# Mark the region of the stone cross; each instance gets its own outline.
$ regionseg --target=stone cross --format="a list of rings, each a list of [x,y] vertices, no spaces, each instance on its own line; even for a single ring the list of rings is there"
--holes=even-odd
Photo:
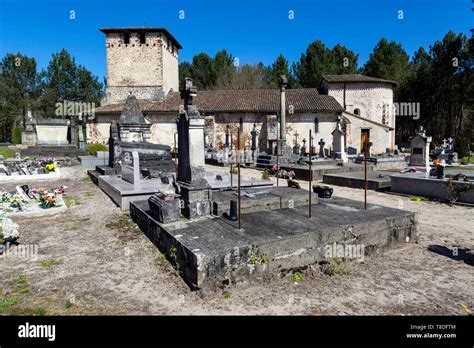
[[[298,134],[297,130],[294,134],[295,138],[295,145],[298,145],[298,136],[301,134]]]
[[[453,152],[454,150],[454,139],[451,137],[449,137],[448,140],[448,148],[450,152]]]
[[[304,156],[306,152],[306,148],[305,143],[306,145],[306,140],[304,137],[302,141],[303,144],[301,148],[301,156]]]
[[[253,126],[251,133],[252,141],[251,146],[251,150],[254,151],[255,151],[257,147],[256,144],[257,132],[256,127],[256,123],[254,123]]]
[[[325,157],[324,148],[325,143],[322,137],[321,139],[318,143],[318,144],[320,147],[319,152],[319,156],[321,157]]]

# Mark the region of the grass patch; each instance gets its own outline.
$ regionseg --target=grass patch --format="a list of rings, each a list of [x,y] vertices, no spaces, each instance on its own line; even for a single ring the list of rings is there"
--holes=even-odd
[[[42,308],[43,307],[38,308],[26,307],[18,307],[17,305],[13,305],[13,306],[2,309],[0,307],[0,314],[2,315],[15,316],[45,316],[46,314],[46,309]]]
[[[24,275],[20,275],[22,276],[19,276],[13,280],[14,292],[16,294],[24,295],[29,293],[29,285],[27,279],[28,278]]]
[[[294,275],[293,273],[292,280],[296,282],[300,282],[303,281],[303,276],[299,273],[295,273]]]
[[[474,156],[466,156],[462,158],[460,162],[463,164],[474,164]]]
[[[353,307],[353,303],[350,301],[347,301],[343,302],[343,305],[349,308],[352,308]]]
[[[62,260],[54,259],[48,259],[44,260],[41,260],[39,264],[41,267],[48,268],[58,265],[62,264],[63,262]]]
[[[410,200],[416,202],[427,202],[430,200],[424,197],[417,196],[411,195],[413,196],[409,196]]]
[[[16,153],[16,151],[10,149],[6,146],[2,147],[0,147],[0,156],[1,154],[4,158],[5,159],[15,157]]]
[[[160,264],[166,261],[167,259],[165,254],[160,253],[155,259],[155,262],[158,264]]]
[[[84,193],[85,197],[92,197],[96,194],[94,192],[88,191]]]
[[[70,232],[78,231],[80,228],[80,226],[79,225],[73,225],[68,227],[64,230]]]
[[[69,196],[65,194],[63,194],[63,199],[65,203],[68,207],[76,205],[80,205],[82,203],[79,200],[73,197]]]
[[[142,234],[138,226],[134,223],[129,214],[124,214],[119,217],[113,217],[110,221],[106,223],[105,227],[112,230],[116,230],[119,234],[118,238],[120,241],[125,242],[133,240],[137,238]]]
[[[10,308],[11,307],[19,304],[22,303],[22,300],[13,298],[0,298],[0,312],[1,312]]]
[[[75,305],[75,304],[68,300],[65,304],[64,307],[66,310],[74,307]]]
[[[323,264],[322,268],[324,273],[330,276],[341,275],[347,275],[352,274],[352,269],[343,267],[343,260],[340,258],[334,258],[336,259],[332,259],[330,262]]]
[[[223,297],[227,299],[229,299],[233,296],[232,295],[231,291],[227,290],[223,292]]]

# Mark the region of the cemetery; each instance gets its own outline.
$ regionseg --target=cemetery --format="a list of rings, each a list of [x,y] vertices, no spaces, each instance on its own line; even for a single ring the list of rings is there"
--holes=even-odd
[[[91,119],[85,115],[39,116],[28,112],[19,145],[6,145],[19,153],[13,157],[0,159],[0,258],[5,250],[28,244],[39,246],[39,261],[18,262],[8,257],[1,259],[6,277],[13,278],[27,272],[35,287],[27,297],[49,303],[45,293],[54,298],[61,314],[218,314],[314,314],[363,313],[406,314],[442,313],[464,301],[471,288],[470,275],[472,235],[470,229],[474,199],[474,165],[461,165],[454,139],[448,135],[440,144],[420,125],[404,150],[395,144],[395,114],[391,111],[397,82],[359,74],[323,75],[316,88],[288,88],[288,77],[281,74],[273,88],[256,90],[198,89],[192,79],[186,76],[183,86],[178,85],[178,53],[182,45],[164,28],[100,28],[105,37],[107,56],[107,75],[104,98]],[[416,303],[416,295],[427,301],[440,298],[438,307],[400,306],[395,301],[410,292],[408,303]],[[0,287],[0,299],[12,295],[5,280]],[[452,275],[457,285],[443,287]],[[298,300],[289,302],[288,296],[295,294]],[[69,300],[78,297],[77,305]]]
[[[197,93],[190,80],[186,81],[184,112],[180,114],[177,190],[173,193],[161,192],[152,196],[147,200],[139,200],[130,203],[131,217],[160,251],[166,254],[173,253],[173,263],[191,289],[214,288],[223,284],[246,283],[255,278],[270,277],[325,260],[324,251],[326,246],[335,243],[361,243],[373,249],[391,248],[416,241],[417,219],[415,213],[373,205],[366,206],[351,200],[333,198],[325,202],[319,200],[313,193],[293,188],[243,189],[240,185],[240,165],[238,176],[239,181],[236,193],[214,193],[206,179],[204,162],[203,119],[193,101]],[[256,266],[255,258],[265,261]],[[238,136],[238,149],[240,149],[240,130]]]

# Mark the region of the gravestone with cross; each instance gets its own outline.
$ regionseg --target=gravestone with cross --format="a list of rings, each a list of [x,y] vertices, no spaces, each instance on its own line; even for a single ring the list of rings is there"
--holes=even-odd
[[[193,99],[197,94],[197,90],[193,85],[191,79],[187,78],[185,82],[185,90],[182,91],[181,95],[184,100],[184,107],[180,115],[178,125],[179,140],[178,167],[178,183],[180,187],[182,199],[184,203],[182,210],[183,215],[188,218],[192,218],[209,215],[210,211],[211,189],[205,177],[204,148],[204,117],[201,116],[198,109],[193,103]]]
[[[319,156],[324,158],[325,156],[324,147],[325,143],[323,139],[322,137],[318,143],[319,147]]]

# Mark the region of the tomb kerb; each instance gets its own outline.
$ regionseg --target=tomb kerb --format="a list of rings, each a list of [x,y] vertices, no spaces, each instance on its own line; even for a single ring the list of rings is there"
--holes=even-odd
[[[178,128],[178,183],[180,187],[180,193],[184,202],[184,207],[182,207],[182,214],[188,219],[210,215],[211,188],[205,177],[204,136],[204,130],[205,120],[200,114],[198,109],[193,103],[193,99],[197,94],[197,90],[192,84],[192,79],[186,78],[185,85],[185,89],[181,92],[181,96],[184,101],[184,107],[179,117]]]

